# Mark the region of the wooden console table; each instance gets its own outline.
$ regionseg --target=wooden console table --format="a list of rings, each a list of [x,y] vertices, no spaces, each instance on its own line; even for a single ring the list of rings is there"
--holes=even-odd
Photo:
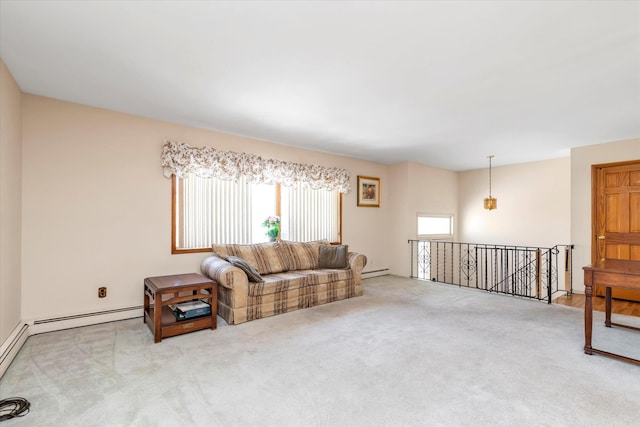
[[[620,360],[640,365],[640,360],[601,350],[592,347],[592,297],[594,292],[593,286],[601,286],[606,288],[605,297],[605,326],[610,327],[615,326],[640,331],[637,327],[611,322],[611,292],[612,288],[628,289],[633,290],[640,290],[640,261],[620,260],[606,259],[608,260],[600,260],[589,266],[583,267],[584,273],[585,295],[585,310],[584,314],[585,328],[585,341],[584,352],[589,355],[594,353],[614,358]]]
[[[180,335],[185,333],[209,328],[213,330],[217,329],[217,283],[197,273],[186,274],[154,277],[145,278],[144,283],[144,316],[143,320],[149,327],[154,335],[154,343],[160,342],[162,338]],[[168,305],[194,300],[195,299],[203,300],[210,304],[211,310],[210,315],[182,320],[176,320]],[[163,298],[166,294],[170,299]]]

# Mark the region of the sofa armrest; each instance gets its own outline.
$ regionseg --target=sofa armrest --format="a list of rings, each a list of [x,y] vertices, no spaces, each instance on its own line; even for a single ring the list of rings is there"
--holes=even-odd
[[[348,252],[348,261],[349,267],[353,272],[355,280],[356,278],[356,283],[360,283],[362,271],[366,265],[367,261],[366,255],[354,252]]]
[[[348,252],[348,260],[349,268],[361,272],[366,265],[367,261],[366,255],[354,252]]]
[[[201,264],[201,271],[204,275],[217,282],[219,286],[223,286],[231,291],[232,295],[231,301],[229,301],[231,308],[235,308],[246,307],[248,295],[248,277],[242,270],[234,266],[225,260],[214,255],[204,258]]]

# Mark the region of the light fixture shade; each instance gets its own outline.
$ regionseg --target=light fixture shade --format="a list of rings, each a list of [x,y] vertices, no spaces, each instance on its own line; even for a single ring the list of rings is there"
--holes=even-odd
[[[492,197],[489,197],[484,199],[484,208],[490,210],[497,209],[497,199]]]
[[[491,155],[487,156],[489,160],[489,197],[485,198],[484,201],[484,208],[488,210],[492,210],[497,209],[497,199],[491,196],[491,187],[492,179],[491,181],[492,175],[491,177],[492,168],[492,164],[491,160],[495,156]]]

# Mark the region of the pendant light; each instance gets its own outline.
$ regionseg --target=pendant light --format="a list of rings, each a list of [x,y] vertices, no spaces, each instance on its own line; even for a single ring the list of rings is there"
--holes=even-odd
[[[497,208],[497,199],[491,196],[491,179],[492,169],[491,162],[494,155],[490,155],[488,156],[487,156],[489,160],[489,197],[484,199],[484,208],[488,210],[498,209]]]

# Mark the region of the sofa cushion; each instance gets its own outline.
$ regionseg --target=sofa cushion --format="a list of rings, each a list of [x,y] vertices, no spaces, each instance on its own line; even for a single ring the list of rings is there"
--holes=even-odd
[[[265,280],[261,276],[256,269],[243,259],[235,256],[228,256],[226,260],[233,265],[239,268],[244,271],[247,275],[249,282],[262,282]]]
[[[298,242],[282,241],[281,244],[283,249],[287,256],[289,270],[312,270],[318,268],[318,262],[319,246],[328,246],[329,242],[325,240],[319,240],[321,241],[303,242]]]
[[[354,272],[350,269],[325,269],[323,270],[308,270],[299,272],[300,274],[305,276],[305,282],[307,286],[316,286],[325,283],[329,283],[348,280],[352,280],[354,277]]]
[[[349,267],[347,255],[348,253],[348,246],[346,245],[331,246],[325,245],[321,245],[319,248],[319,269],[342,269]]]
[[[253,283],[249,284],[249,296],[260,296],[281,293],[305,287],[307,284],[307,275],[290,271],[281,273],[268,275],[263,277],[264,282],[260,283]]]
[[[216,244],[212,245],[213,253],[220,257],[226,259],[230,256],[235,256],[241,258],[246,261],[257,270],[260,275],[284,272],[289,269],[289,264],[287,261],[287,253],[281,248],[281,244],[277,242],[275,243],[268,243],[241,245],[239,244]]]

